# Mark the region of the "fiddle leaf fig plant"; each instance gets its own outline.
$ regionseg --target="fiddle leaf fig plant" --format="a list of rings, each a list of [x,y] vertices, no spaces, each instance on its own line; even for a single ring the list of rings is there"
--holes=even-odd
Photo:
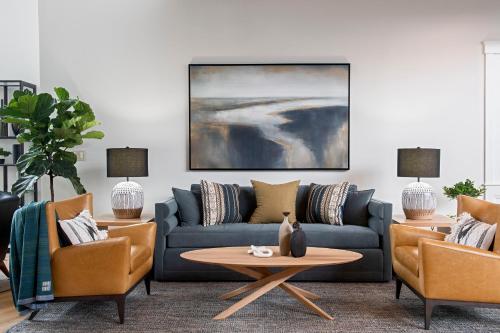
[[[58,86],[54,90],[56,96],[47,93],[35,94],[27,90],[15,92],[9,104],[0,110],[0,115],[5,122],[17,125],[20,129],[17,139],[20,143],[31,142],[29,150],[24,154],[20,156],[16,164],[20,177],[12,186],[12,192],[17,195],[21,195],[33,186],[36,181],[45,175],[49,176],[50,182],[51,200],[54,201],[54,178],[61,177],[68,179],[78,194],[82,194],[86,192],[78,176],[76,166],[77,156],[70,149],[82,144],[84,139],[101,139],[105,136],[103,132],[90,129],[100,124],[96,119],[90,105],[77,98],[71,98],[67,90]]]
[[[469,179],[464,180],[466,181],[456,183],[451,187],[443,187],[444,195],[451,199],[455,199],[459,195],[465,195],[476,198],[480,196],[485,193],[485,186],[481,185],[476,188],[474,182]]]

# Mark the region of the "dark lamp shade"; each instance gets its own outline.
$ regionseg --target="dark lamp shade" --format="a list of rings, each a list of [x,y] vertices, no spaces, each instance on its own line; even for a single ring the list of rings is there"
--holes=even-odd
[[[440,149],[420,148],[413,148],[409,149],[405,148],[406,149],[398,149],[397,174],[398,177],[415,177],[432,178],[440,176]]]
[[[148,177],[148,150],[143,148],[130,148],[111,148],[107,149],[107,177]]]

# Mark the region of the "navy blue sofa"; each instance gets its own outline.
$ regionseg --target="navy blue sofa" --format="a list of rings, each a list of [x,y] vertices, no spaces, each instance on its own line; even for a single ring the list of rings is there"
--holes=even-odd
[[[279,224],[257,224],[239,223],[210,226],[180,226],[175,198],[155,204],[155,220],[157,224],[157,233],[154,260],[154,279],[160,281],[229,281],[248,280],[245,276],[218,266],[200,264],[187,261],[180,257],[180,253],[195,249],[215,247],[261,245],[277,245]],[[327,224],[311,224],[303,223],[302,227],[306,234],[308,246],[348,249],[363,254],[363,258],[356,262],[342,265],[322,267],[304,272],[295,276],[293,280],[305,281],[390,281],[392,273],[389,232],[389,226],[392,221],[392,204],[372,199],[368,205],[369,216],[366,221],[344,221],[343,227]],[[256,206],[255,195],[252,187],[240,187],[240,211],[244,221],[248,221]],[[296,202],[296,216],[299,221],[304,221],[309,186],[299,186]],[[199,191],[199,184],[192,184],[191,191]],[[350,191],[356,189],[355,185],[351,185]]]

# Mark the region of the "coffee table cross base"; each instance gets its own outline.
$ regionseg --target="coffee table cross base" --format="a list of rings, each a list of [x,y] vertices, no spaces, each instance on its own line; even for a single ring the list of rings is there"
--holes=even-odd
[[[213,318],[216,320],[221,320],[227,318],[239,310],[275,288],[279,287],[320,316],[325,319],[332,320],[333,318],[309,299],[319,299],[320,297],[315,294],[287,283],[286,281],[295,275],[312,267],[310,266],[297,266],[283,269],[282,271],[275,273],[271,272],[268,268],[262,267],[247,267],[239,265],[221,265],[226,268],[241,273],[258,280],[254,282],[227,293],[221,296],[222,299],[228,299],[249,291],[254,291],[243,298]]]

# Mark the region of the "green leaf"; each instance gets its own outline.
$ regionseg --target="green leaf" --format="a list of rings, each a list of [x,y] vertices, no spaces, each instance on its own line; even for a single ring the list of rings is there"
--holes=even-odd
[[[74,132],[72,129],[68,128],[53,128],[53,131],[55,135],[55,138],[60,139],[65,139],[69,137],[71,137]]]
[[[35,121],[42,122],[49,121],[49,119],[48,119],[53,112],[54,110],[54,101],[53,97],[49,94],[45,93],[41,93],[43,94],[38,95],[38,101],[37,101],[35,109],[33,113],[33,120]]]
[[[100,122],[93,120],[92,121],[88,121],[83,124],[82,127],[82,131],[84,131],[98,125],[100,125]]]
[[[24,111],[20,110],[17,106],[15,108],[10,106],[6,107],[2,108],[4,109],[0,109],[0,116],[5,117],[3,118],[9,117],[14,118],[25,119],[26,117],[23,112]]]
[[[28,170],[32,164],[40,163],[44,163],[46,169],[48,167],[47,162],[47,156],[37,150],[31,149],[26,153],[21,155],[17,161],[16,166],[20,174],[24,174],[28,173],[29,174]]]
[[[70,178],[69,179],[73,186],[77,194],[83,194],[87,192],[81,182],[79,177],[75,176]]]
[[[23,175],[16,180],[12,186],[12,192],[14,195],[21,196],[28,190],[32,188],[35,183],[37,182],[40,177],[35,175]]]
[[[23,132],[25,133],[22,133],[18,134],[16,138],[19,143],[24,143],[28,142],[32,140],[32,135],[29,133]]]
[[[73,164],[75,164],[77,161],[77,157],[75,153],[67,151],[65,151],[59,150],[61,151],[57,151],[54,155],[54,160],[63,160],[68,161]]]
[[[74,164],[70,161],[61,159],[62,160],[54,160],[52,163],[52,171],[55,176],[60,176],[66,178],[78,177],[77,176],[77,170]]]
[[[11,153],[12,152],[6,151],[2,148],[0,146],[0,156],[2,156],[6,157],[10,155]]]
[[[30,121],[22,118],[7,117],[3,117],[5,118],[2,118],[2,121],[7,123],[25,125],[23,126],[28,126],[31,124]]]
[[[30,95],[24,95],[20,97],[19,97],[18,101],[18,105],[17,103],[19,109],[22,110],[23,114],[28,117],[33,114],[36,108],[36,106],[38,102],[38,96]]]
[[[104,137],[104,133],[101,131],[90,131],[82,135],[82,138],[87,139],[101,139]]]
[[[55,107],[60,113],[64,112],[68,110],[72,107],[75,106],[73,105],[79,101],[75,99],[65,99],[67,100],[58,101],[60,102],[56,103]]]
[[[69,93],[65,88],[59,87],[55,87],[54,90],[59,100],[64,101],[68,99],[69,99]]]

